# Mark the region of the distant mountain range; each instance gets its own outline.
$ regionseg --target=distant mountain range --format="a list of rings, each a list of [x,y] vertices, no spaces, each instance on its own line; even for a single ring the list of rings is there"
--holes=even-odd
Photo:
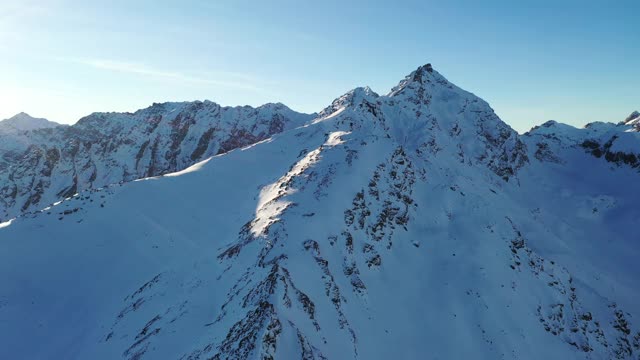
[[[317,114],[299,114],[280,104],[230,108],[207,102],[157,104],[134,113],[96,113],[71,126],[38,126],[18,135],[0,135],[0,217],[5,221],[0,226],[0,337],[4,355],[12,359],[455,359],[640,359],[640,246],[637,228],[640,218],[640,114],[636,112],[620,123],[591,123],[581,129],[550,121],[520,135],[498,118],[487,102],[453,84],[427,63],[412,72],[384,96],[366,87],[347,92]]]

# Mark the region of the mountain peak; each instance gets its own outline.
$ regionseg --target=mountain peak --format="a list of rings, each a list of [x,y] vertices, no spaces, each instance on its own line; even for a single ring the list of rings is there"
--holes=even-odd
[[[419,67],[413,72],[412,71],[414,81],[422,81],[422,77],[426,74],[429,73],[433,73],[433,69],[432,64],[428,63]]]
[[[6,130],[13,131],[27,131],[44,128],[50,128],[55,127],[61,125],[43,118],[35,118],[24,112],[20,112],[12,117],[4,120],[0,121],[0,127]]]
[[[24,112],[21,112],[15,115],[10,118],[9,118],[5,120],[14,121],[30,121],[35,118]]]
[[[341,96],[337,98],[327,107],[320,112],[318,116],[322,118],[334,113],[339,110],[356,104],[361,102],[365,100],[369,102],[375,102],[375,99],[380,96],[372,90],[368,85],[364,87],[357,87],[347,92]]]
[[[408,75],[395,86],[387,96],[395,96],[402,93],[407,89],[420,90],[428,87],[432,88],[438,85],[449,87],[451,87],[451,85],[447,79],[435,70],[434,70],[432,64],[428,63],[419,67]]]
[[[624,120],[624,124],[630,125],[631,124],[640,123],[640,112],[636,111],[634,111]]]
[[[345,95],[350,98],[354,102],[362,98],[371,100],[376,98],[380,96],[372,90],[369,86],[364,86],[366,87],[358,87],[351,90],[346,94]]]

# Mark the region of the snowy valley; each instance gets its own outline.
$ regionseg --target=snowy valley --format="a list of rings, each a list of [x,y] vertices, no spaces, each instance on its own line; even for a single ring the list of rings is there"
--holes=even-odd
[[[281,104],[230,108],[207,102],[157,104],[134,113],[95,113],[70,126],[38,126],[0,132],[0,347],[7,358],[16,359],[527,359],[640,359],[640,246],[637,225],[640,219],[640,114],[636,112],[620,123],[592,123],[581,129],[551,121],[520,135],[501,120],[484,100],[454,85],[428,64],[413,71],[385,96],[365,87],[346,92],[317,114],[300,114]]]

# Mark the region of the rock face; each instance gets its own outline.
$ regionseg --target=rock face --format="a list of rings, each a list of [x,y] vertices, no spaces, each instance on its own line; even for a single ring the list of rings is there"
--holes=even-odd
[[[633,131],[640,132],[640,112],[636,111],[633,111],[622,123],[621,125],[631,126],[633,130]]]
[[[484,101],[452,84],[427,64],[412,72],[385,96],[366,88],[357,88],[340,97],[303,126],[291,128],[241,151],[233,151],[166,176],[84,191],[49,208],[0,225],[0,276],[7,280],[0,289],[0,338],[6,340],[5,352],[13,358],[238,359],[379,359],[400,358],[637,359],[640,353],[638,263],[637,222],[640,217],[637,169],[625,163],[606,162],[581,145],[587,139],[607,140],[617,134],[610,151],[626,131],[609,133],[596,124],[579,131],[551,121],[522,137],[502,122]],[[183,137],[180,124],[163,133],[160,154],[177,154],[178,163],[197,149],[172,151],[172,142]],[[172,160],[164,159],[156,168],[169,169]],[[640,144],[630,137],[630,150]],[[203,153],[217,154],[219,146]]]
[[[36,129],[34,120],[25,130],[14,136],[0,134],[2,144],[0,166],[0,220],[8,219],[22,213],[38,210],[50,204],[85,190],[181,170],[205,158],[258,142],[283,131],[303,124],[313,116],[297,113],[281,104],[269,104],[257,108],[247,107],[223,107],[210,101],[198,102],[156,104],[134,113],[96,113],[82,119],[73,126],[44,126]],[[15,119],[24,119],[24,115],[19,115],[6,121],[16,125]]]

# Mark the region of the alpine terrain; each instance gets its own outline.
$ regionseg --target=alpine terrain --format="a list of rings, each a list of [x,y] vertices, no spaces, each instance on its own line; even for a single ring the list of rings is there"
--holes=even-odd
[[[211,102],[157,104],[132,114],[92,114],[72,126],[41,127],[0,134],[0,279],[0,348],[5,359],[375,359],[640,359],[640,238],[637,230],[640,214],[640,114],[636,112],[620,123],[592,123],[581,129],[550,121],[521,136],[501,120],[484,100],[455,86],[428,64],[413,71],[385,96],[364,87],[343,94],[316,115],[299,114],[278,103],[258,107],[225,108]]]
[[[40,210],[54,202],[85,190],[98,188],[110,184],[129,181],[145,177],[161,175],[179,170],[211,156],[263,140],[276,133],[302,125],[314,116],[294,112],[282,104],[267,104],[258,108],[244,107],[224,107],[209,101],[197,102],[155,104],[151,107],[132,113],[95,113],[82,119],[73,126],[55,126],[43,119],[34,119],[23,113],[0,123],[0,220],[12,218],[22,213]]]

